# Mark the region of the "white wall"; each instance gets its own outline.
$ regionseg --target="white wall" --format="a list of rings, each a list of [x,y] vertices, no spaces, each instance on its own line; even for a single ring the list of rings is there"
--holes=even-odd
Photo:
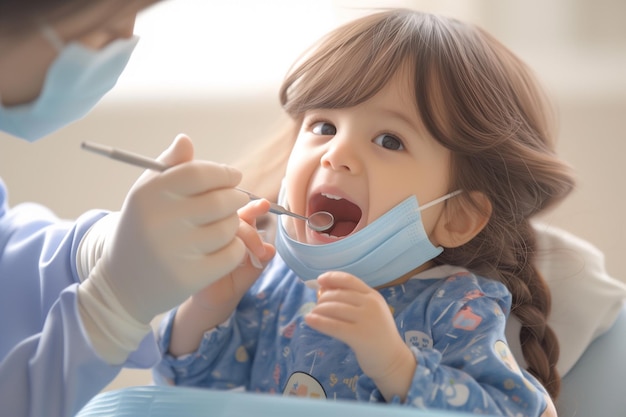
[[[272,13],[260,19],[261,10],[249,1],[230,1],[239,10],[234,12],[223,4],[209,26],[199,17],[209,12],[206,1],[178,0],[164,3],[141,17],[137,28],[143,39],[117,89],[103,100],[88,117],[33,145],[0,134],[0,174],[9,187],[10,202],[35,201],[47,205],[63,217],[72,218],[91,208],[117,209],[141,170],[79,150],[83,140],[95,141],[155,156],[180,132],[188,133],[196,143],[198,158],[229,162],[257,140],[266,136],[276,124],[280,114],[276,95],[277,85],[288,66],[309,43],[337,22],[354,16],[359,10],[347,8],[355,1],[311,2],[278,1]],[[502,2],[437,0],[395,2],[462,17],[480,23],[514,49],[536,69],[553,97],[560,115],[560,152],[578,171],[579,187],[569,199],[546,219],[592,242],[604,252],[609,273],[626,282],[626,266],[619,261],[626,251],[626,204],[623,161],[626,150],[626,28],[619,19],[626,15],[626,3],[620,1],[540,0]],[[149,382],[148,371],[125,371],[109,388]],[[221,21],[240,23],[220,28],[216,26]],[[378,5],[381,1],[357,3]]]

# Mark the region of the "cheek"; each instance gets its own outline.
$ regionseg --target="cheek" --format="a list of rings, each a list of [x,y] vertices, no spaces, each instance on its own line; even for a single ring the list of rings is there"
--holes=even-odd
[[[436,224],[438,218],[440,214],[440,210],[438,210],[433,207],[421,212],[421,217],[424,228],[428,236],[430,236]]]
[[[410,181],[406,181],[406,172],[395,172],[387,167],[376,167],[368,172],[368,178],[367,178],[369,198],[369,203],[367,213],[368,224],[377,219],[403,201],[415,192]]]
[[[293,151],[288,161],[284,182],[284,191],[286,194],[288,204],[291,210],[300,213],[305,211],[306,203],[307,187],[312,175],[311,162],[309,159],[301,158],[299,153]]]
[[[302,189],[302,185],[307,177],[307,161],[301,158],[295,153],[293,151],[288,161],[285,173],[285,183],[288,191],[290,192],[288,194],[291,198],[294,194],[295,190]]]
[[[292,175],[297,172],[298,168],[302,165],[306,163],[305,156],[306,154],[302,148],[298,146],[298,142],[296,142],[290,151],[289,156],[287,161],[287,165],[286,172],[288,176]]]
[[[319,158],[315,152],[308,148],[301,146],[299,147],[297,141],[292,149],[287,162],[286,173],[286,177],[291,185],[290,196],[294,196],[291,192],[295,191],[302,193],[305,195],[307,190],[307,185],[316,169],[319,165]]]

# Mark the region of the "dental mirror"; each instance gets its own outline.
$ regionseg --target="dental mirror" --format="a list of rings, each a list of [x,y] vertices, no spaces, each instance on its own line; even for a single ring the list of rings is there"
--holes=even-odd
[[[270,212],[279,215],[286,215],[305,221],[307,225],[310,229],[318,232],[322,232],[331,228],[334,224],[334,217],[331,213],[324,211],[319,211],[314,213],[308,217],[293,213],[277,203],[270,203]],[[251,200],[259,199],[261,198],[247,191],[238,188],[239,191],[243,192],[249,196]]]
[[[313,230],[320,232],[325,231],[331,228],[334,224],[334,216],[330,213],[326,211],[319,211],[314,213],[308,218],[307,222],[307,226]]]
[[[334,218],[332,214],[328,212],[324,211],[319,211],[314,213],[310,216],[308,218],[304,216],[299,215],[287,210],[280,206],[280,210],[276,210],[273,208],[279,205],[272,203],[272,208],[270,208],[270,212],[277,214],[283,214],[288,215],[301,220],[306,221],[307,226],[312,230],[319,232],[325,231],[331,228],[334,224]]]
[[[164,171],[170,167],[156,160],[141,155],[107,146],[90,142],[83,142],[81,145],[82,148],[107,157],[141,167],[158,171]],[[334,218],[331,213],[324,211],[315,212],[309,218],[297,214],[290,211],[276,203],[270,203],[270,212],[280,215],[284,214],[305,221],[308,227],[313,230],[318,232],[322,232],[331,228],[334,224]],[[236,189],[248,195],[251,200],[260,199],[261,197],[242,189],[238,188]]]

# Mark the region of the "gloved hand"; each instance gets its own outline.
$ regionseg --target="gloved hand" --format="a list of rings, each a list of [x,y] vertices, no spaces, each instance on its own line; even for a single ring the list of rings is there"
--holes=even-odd
[[[101,220],[103,227],[94,226],[81,244],[77,258],[79,273],[89,273],[88,277],[79,287],[79,311],[91,340],[98,352],[110,363],[122,363],[150,329],[149,322],[158,314],[176,306],[192,294],[235,269],[242,261],[246,253],[245,245],[236,235],[239,223],[237,212],[249,199],[246,195],[234,189],[242,176],[236,169],[205,161],[193,160],[193,147],[188,137],[179,135],[171,146],[157,159],[172,167],[164,172],[146,171],[132,187],[119,214],[111,214]]]
[[[238,235],[248,249],[248,259],[227,275],[211,284],[190,297],[178,307],[174,320],[169,345],[167,349],[170,354],[176,357],[195,352],[200,344],[206,332],[225,322],[232,314],[244,295],[259,277],[265,267],[275,255],[276,251],[273,245],[263,241],[262,234],[256,227],[256,218],[268,214],[270,207],[270,202],[264,199],[251,201],[237,212],[241,220]]]

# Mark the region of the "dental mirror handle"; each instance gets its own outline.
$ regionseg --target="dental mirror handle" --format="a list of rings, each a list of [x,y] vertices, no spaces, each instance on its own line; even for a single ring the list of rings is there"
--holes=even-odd
[[[308,218],[297,214],[288,210],[282,206],[276,203],[270,202],[270,207],[269,212],[280,215],[282,214],[291,216],[299,219],[304,221],[308,221]],[[262,198],[248,191],[239,188],[235,188],[239,191],[249,196],[250,200],[257,200]]]
[[[81,145],[82,148],[107,157],[133,165],[152,170],[162,172],[171,167],[154,159],[135,153],[118,149],[112,147],[91,142],[83,142]],[[285,214],[305,221],[309,218],[297,214],[290,211],[276,203],[270,203],[270,212],[277,214]],[[240,188],[235,189],[248,195],[251,200],[261,199],[261,197]]]
[[[114,148],[110,146],[89,142],[82,142],[81,147],[82,148],[107,157],[133,165],[152,170],[162,172],[168,169],[170,166],[151,158],[135,153]]]

